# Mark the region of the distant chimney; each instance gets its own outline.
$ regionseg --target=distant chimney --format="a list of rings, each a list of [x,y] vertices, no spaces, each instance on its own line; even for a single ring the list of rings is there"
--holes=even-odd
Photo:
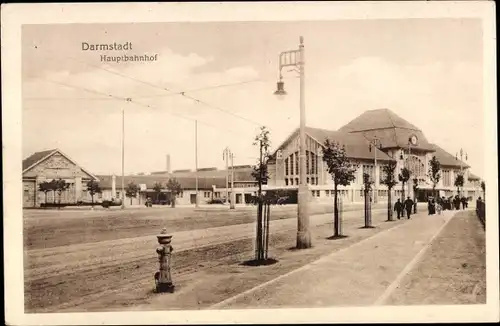
[[[170,154],[167,154],[166,157],[166,169],[167,173],[169,173],[170,175],[171,171],[170,156]]]

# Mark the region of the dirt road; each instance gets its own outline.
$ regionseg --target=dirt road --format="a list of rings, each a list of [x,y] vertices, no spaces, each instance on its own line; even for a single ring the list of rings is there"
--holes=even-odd
[[[99,302],[99,298],[138,281],[151,282],[157,263],[156,255],[154,251],[157,245],[154,233],[150,232],[148,236],[108,240],[40,249],[25,250],[25,274],[26,310],[36,310],[53,311],[67,307],[83,305],[89,302]],[[181,275],[218,264],[228,258],[241,261],[241,254],[253,250],[254,223],[210,227],[205,229],[198,229],[173,232],[174,260],[174,274]],[[278,245],[284,242],[291,245],[295,236],[296,218],[282,218],[276,213],[276,219],[270,222],[272,235],[271,244]],[[311,217],[311,225],[330,229],[331,214],[324,214]],[[362,224],[359,211],[345,213],[345,225]]]

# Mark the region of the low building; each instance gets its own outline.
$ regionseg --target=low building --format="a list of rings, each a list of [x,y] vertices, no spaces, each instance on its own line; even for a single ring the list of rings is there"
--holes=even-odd
[[[74,202],[86,200],[86,195],[85,191],[87,183],[92,180],[98,182],[98,178],[80,166],[67,155],[58,149],[53,149],[35,153],[23,160],[22,165],[23,201],[23,208],[38,207],[43,203],[48,202]],[[60,191],[49,191],[45,193],[40,190],[40,185],[47,181],[63,179],[69,187]]]

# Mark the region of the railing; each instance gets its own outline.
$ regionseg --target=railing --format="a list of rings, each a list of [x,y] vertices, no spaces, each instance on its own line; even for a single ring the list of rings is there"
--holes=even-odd
[[[476,213],[484,228],[485,228],[485,202],[483,201],[477,201],[476,204]]]

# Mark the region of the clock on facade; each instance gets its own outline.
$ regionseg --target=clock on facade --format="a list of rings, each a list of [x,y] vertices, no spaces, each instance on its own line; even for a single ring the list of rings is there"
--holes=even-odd
[[[417,145],[418,140],[416,136],[414,135],[412,135],[409,140],[411,141],[409,142],[413,145]]]

